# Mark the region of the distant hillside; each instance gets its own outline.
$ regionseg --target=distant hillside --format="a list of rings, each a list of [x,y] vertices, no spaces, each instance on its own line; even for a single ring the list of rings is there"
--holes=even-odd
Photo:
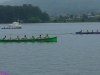
[[[45,11],[51,15],[55,15],[66,14],[72,14],[87,13],[96,12],[100,12],[100,0],[10,0],[12,1],[8,1],[0,4],[5,5],[18,5],[27,4],[31,4],[35,6],[39,6],[42,11]]]
[[[0,23],[11,23],[17,21],[25,23],[41,23],[48,22],[50,19],[49,15],[45,12],[42,12],[38,6],[33,6],[30,4],[26,4],[28,5],[24,4],[21,6],[13,6],[7,5],[3,6],[5,5],[0,5]]]

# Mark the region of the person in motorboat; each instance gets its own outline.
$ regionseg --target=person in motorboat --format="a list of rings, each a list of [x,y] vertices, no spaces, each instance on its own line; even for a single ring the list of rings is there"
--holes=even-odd
[[[48,34],[45,34],[47,35],[43,38],[49,38]]]
[[[42,38],[41,34],[40,36],[35,39],[42,39]]]
[[[18,35],[16,39],[15,37],[15,40],[19,40],[20,39]]]

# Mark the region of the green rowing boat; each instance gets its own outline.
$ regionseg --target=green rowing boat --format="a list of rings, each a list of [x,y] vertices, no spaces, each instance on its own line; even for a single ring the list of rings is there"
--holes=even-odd
[[[18,40],[13,39],[11,40],[0,40],[0,42],[57,42],[57,37],[50,37],[52,38],[48,38],[38,39],[32,39],[20,40],[22,39]]]

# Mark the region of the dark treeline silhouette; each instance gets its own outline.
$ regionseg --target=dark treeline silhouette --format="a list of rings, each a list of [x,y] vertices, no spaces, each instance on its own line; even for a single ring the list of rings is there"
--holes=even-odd
[[[49,15],[45,12],[42,12],[38,6],[33,6],[30,4],[24,4],[21,6],[12,6],[8,5],[4,6],[5,5],[0,5],[0,23],[10,23],[16,21],[27,23],[35,23],[48,22],[50,18],[49,19]]]

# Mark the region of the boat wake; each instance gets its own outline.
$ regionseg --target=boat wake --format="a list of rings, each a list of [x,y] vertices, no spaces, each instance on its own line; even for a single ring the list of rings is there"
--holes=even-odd
[[[69,35],[71,34],[72,35],[76,33],[57,33],[53,34],[51,33],[47,35]],[[39,34],[33,34],[36,35],[41,35]],[[42,35],[46,35],[47,34],[40,34]]]

